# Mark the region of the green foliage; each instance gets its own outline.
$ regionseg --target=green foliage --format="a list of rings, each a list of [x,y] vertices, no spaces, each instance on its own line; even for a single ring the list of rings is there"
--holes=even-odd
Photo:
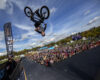
[[[100,26],[98,27],[94,28],[96,27],[89,29],[91,30],[86,31],[81,33],[81,36],[88,37],[96,37],[100,35]]]
[[[0,60],[7,58],[7,56],[0,56]]]

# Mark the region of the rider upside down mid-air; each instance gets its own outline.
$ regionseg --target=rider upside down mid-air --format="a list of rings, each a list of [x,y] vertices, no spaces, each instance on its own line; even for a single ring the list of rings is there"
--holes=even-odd
[[[34,27],[35,25],[35,31],[39,33],[43,36],[45,36],[45,32],[47,25],[48,24],[43,24],[46,26],[42,27],[42,25],[40,21],[36,21],[38,22],[35,22]],[[33,21],[34,21],[32,17],[31,19]]]
[[[49,14],[49,10],[47,6],[43,6],[39,9],[38,9],[33,13],[31,9],[29,7],[25,7],[24,10],[24,11],[26,15],[26,16],[30,17],[31,21],[32,21],[36,24],[34,24],[35,28],[35,31],[39,33],[43,36],[45,36],[45,32],[47,25],[48,24],[44,24],[44,28],[43,25],[41,24],[43,24],[45,19],[48,19],[50,12]],[[27,10],[28,10],[28,11],[27,12]],[[45,11],[44,12],[44,10],[45,10]]]

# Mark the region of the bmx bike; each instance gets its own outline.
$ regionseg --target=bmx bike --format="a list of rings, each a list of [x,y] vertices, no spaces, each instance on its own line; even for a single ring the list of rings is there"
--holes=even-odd
[[[47,6],[43,6],[39,9],[37,9],[34,13],[30,7],[26,6],[24,9],[24,11],[26,16],[31,18],[33,22],[38,22],[38,21],[42,23],[44,23],[44,20],[49,18],[50,12],[48,7]]]

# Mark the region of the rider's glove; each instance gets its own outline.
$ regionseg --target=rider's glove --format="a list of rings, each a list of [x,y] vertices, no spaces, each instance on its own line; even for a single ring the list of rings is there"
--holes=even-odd
[[[46,26],[47,26],[47,24],[43,24]]]

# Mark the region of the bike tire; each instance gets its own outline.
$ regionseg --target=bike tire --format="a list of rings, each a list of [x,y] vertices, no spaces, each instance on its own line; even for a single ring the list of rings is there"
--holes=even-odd
[[[27,6],[27,7],[24,8],[24,12],[27,17],[31,17],[33,12],[32,12],[31,8]],[[27,13],[27,8],[29,11],[29,13]]]
[[[50,12],[48,7],[46,6],[42,6],[40,10],[40,11],[41,16],[45,19],[48,19],[50,15]],[[47,16],[44,16],[43,13],[43,9],[46,9],[47,13]]]

